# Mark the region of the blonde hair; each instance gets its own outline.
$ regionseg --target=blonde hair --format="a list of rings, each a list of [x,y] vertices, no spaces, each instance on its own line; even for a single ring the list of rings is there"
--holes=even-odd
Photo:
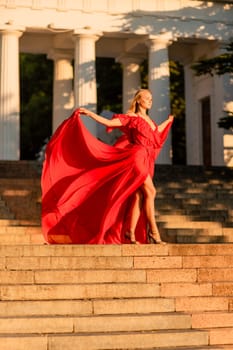
[[[138,108],[139,104],[138,101],[141,97],[144,92],[148,92],[151,93],[149,89],[139,89],[135,94],[132,100],[129,108],[127,112],[128,113],[136,113],[138,112]]]

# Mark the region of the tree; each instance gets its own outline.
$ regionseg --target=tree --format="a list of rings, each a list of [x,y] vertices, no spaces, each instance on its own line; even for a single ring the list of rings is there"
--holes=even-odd
[[[20,127],[20,135],[21,143],[20,147],[21,151],[21,159],[28,160],[35,159],[38,152],[39,152],[45,141],[51,134],[52,96],[53,72],[53,61],[47,60],[46,55],[35,55],[22,53],[20,56],[20,84],[21,88],[20,95],[21,100]]]
[[[173,160],[173,164],[186,164],[186,146],[185,123],[185,107],[184,84],[184,67],[179,62],[173,61],[169,61],[170,73],[170,94],[171,112],[175,117],[175,121],[172,128],[172,138]]]
[[[221,75],[228,73],[232,74],[233,72],[233,41],[226,46],[226,52],[221,54],[218,56],[212,58],[206,59],[201,60],[194,64],[192,67],[196,74],[198,76],[206,74],[213,76],[214,74]],[[220,118],[218,123],[219,127],[226,129],[230,129],[233,128],[233,113],[229,111],[225,111],[225,115],[224,116]]]
[[[116,63],[114,58],[96,57],[96,69],[97,91],[97,112],[99,113],[104,110],[109,110],[113,112],[118,113],[122,112],[122,68],[120,63]]]

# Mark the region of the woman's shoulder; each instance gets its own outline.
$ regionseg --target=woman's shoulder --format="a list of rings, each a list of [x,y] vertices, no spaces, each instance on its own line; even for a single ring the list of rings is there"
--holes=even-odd
[[[134,124],[136,120],[137,116],[135,113],[129,113],[127,112],[123,114],[114,114],[112,118],[113,119],[119,119],[122,125],[122,127],[132,127]]]
[[[137,114],[133,113],[124,113],[120,114],[115,114],[114,113],[113,118],[123,119],[129,121],[134,118],[137,117]]]
[[[131,112],[124,114],[129,117],[137,117],[137,114],[133,113],[134,112]]]

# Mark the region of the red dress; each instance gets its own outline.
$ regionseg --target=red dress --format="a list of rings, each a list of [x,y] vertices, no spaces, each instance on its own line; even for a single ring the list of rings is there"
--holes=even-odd
[[[154,163],[166,138],[172,123],[171,121],[163,131],[159,132],[156,123],[154,131],[144,119],[138,116],[129,116],[122,114],[116,114],[112,117],[121,119],[122,125],[121,129],[124,134],[113,147],[98,140],[89,132],[80,119],[78,109],[70,117],[64,121],[56,131],[47,145],[41,180],[42,194],[42,230],[46,242],[50,244],[118,244],[125,243],[124,235],[128,228],[128,215],[132,201],[132,195],[143,183],[149,174],[153,178],[154,168]],[[147,225],[145,215],[142,210],[136,230],[136,239],[142,243],[147,243],[146,230]]]

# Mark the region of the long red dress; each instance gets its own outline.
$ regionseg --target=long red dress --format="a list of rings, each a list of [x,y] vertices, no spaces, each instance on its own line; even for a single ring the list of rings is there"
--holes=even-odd
[[[121,129],[124,134],[114,146],[107,145],[94,137],[83,124],[79,116],[79,111],[77,110],[61,124],[52,137],[47,145],[41,180],[42,194],[42,230],[46,242],[50,244],[118,244],[125,243],[124,233],[128,230],[128,217],[132,201],[132,195],[143,183],[149,174],[153,177],[155,161],[167,136],[172,123],[171,121],[163,131],[159,132],[156,123],[154,132],[146,121],[139,116],[129,116],[122,114],[116,114],[112,116],[120,119],[122,123]],[[146,225],[147,226],[145,215],[143,209],[136,230],[136,239],[142,243],[147,243]]]

